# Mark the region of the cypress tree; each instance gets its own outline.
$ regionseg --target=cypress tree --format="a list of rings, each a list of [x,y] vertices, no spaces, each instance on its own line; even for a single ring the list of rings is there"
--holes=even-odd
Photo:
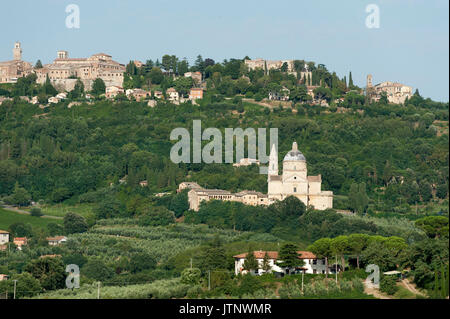
[[[354,86],[352,78],[352,74],[350,70],[349,77],[348,87],[350,88],[350,89]]]

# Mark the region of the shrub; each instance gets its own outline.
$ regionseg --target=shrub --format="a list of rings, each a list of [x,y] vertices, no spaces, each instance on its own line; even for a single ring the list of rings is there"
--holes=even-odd
[[[37,217],[41,217],[43,214],[40,208],[32,208],[30,211],[31,216]]]
[[[380,289],[381,291],[390,295],[394,295],[398,290],[398,287],[397,287],[395,278],[392,276],[383,276],[380,281]]]
[[[200,282],[201,274],[201,270],[197,268],[186,268],[181,274],[181,282],[185,284],[195,285],[199,283]]]

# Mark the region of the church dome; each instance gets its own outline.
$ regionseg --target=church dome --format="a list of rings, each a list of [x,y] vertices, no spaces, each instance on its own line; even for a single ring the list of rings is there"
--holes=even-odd
[[[292,148],[292,150],[288,152],[285,156],[283,161],[306,161],[306,159],[302,152],[301,153],[298,149],[297,143],[295,142],[294,141]]]

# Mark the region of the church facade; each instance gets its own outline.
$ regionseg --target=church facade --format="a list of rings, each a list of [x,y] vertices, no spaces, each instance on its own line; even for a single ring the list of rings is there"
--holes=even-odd
[[[198,211],[202,201],[216,200],[235,201],[254,206],[259,205],[270,205],[278,200],[282,200],[289,196],[294,196],[301,200],[307,206],[312,206],[316,209],[321,210],[332,208],[333,204],[333,191],[321,191],[321,175],[313,176],[308,176],[307,171],[306,158],[298,149],[297,143],[294,142],[291,150],[285,156],[283,162],[283,173],[279,176],[278,161],[278,156],[274,145],[272,148],[269,160],[268,177],[268,194],[263,194],[259,192],[245,190],[235,194],[224,190],[214,189],[205,189],[196,183],[190,182],[184,182],[180,184],[178,192],[184,189],[191,189],[188,193],[188,198],[190,209]]]
[[[278,156],[274,146],[272,148],[269,161],[268,176],[268,195],[269,199],[278,200],[282,200],[289,196],[294,196],[301,200],[307,206],[312,206],[316,209],[322,210],[332,208],[333,204],[333,191],[321,191],[321,175],[313,176],[308,176],[307,171],[307,165],[305,156],[298,150],[298,144],[294,142],[291,150],[285,156],[282,163],[283,167],[282,175],[279,175],[278,162]]]

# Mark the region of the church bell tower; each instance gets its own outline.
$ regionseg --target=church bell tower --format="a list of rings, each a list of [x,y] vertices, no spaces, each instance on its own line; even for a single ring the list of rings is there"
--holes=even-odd
[[[16,42],[13,49],[13,59],[16,61],[20,61],[22,58],[22,51],[20,42]]]
[[[268,180],[270,176],[278,175],[278,156],[275,144],[273,144],[271,150],[269,159],[268,178]]]

